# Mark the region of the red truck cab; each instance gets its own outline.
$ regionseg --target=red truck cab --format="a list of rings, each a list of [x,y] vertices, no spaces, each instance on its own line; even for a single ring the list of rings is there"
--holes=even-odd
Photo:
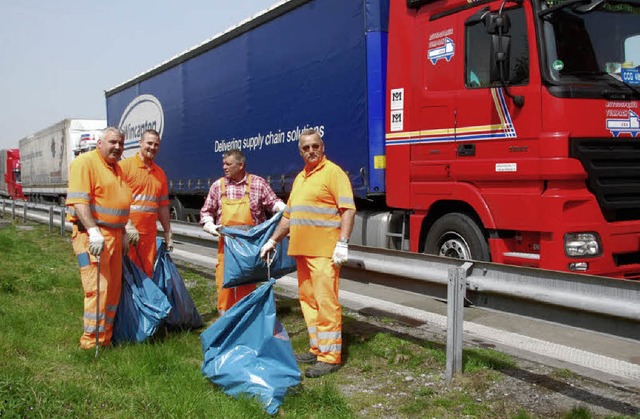
[[[20,165],[20,160],[19,149],[9,149],[5,150],[1,150],[0,157],[2,161],[0,165],[3,176],[2,180],[3,184],[0,190],[3,195],[15,200],[19,199],[23,201],[24,197],[22,191]]]
[[[386,155],[387,205],[410,210],[410,250],[456,257],[640,280],[640,88],[640,4],[634,1],[586,0],[465,1],[457,0],[390,1],[387,78]]]

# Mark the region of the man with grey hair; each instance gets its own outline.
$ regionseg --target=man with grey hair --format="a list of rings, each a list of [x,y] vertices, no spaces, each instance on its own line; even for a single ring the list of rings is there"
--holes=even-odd
[[[325,157],[323,139],[315,129],[306,129],[301,134],[298,146],[305,165],[294,181],[286,209],[274,233],[261,250],[260,255],[264,259],[268,253],[274,251],[277,243],[290,233],[288,255],[296,257],[298,276],[299,300],[308,331],[310,347],[308,352],[296,355],[297,362],[315,364],[304,372],[306,377],[315,378],[335,371],[341,366],[342,338],[342,323],[341,308],[338,298],[340,266],[348,260],[348,241],[352,232],[355,213],[355,204],[349,178],[343,170]]]
[[[84,349],[94,348],[96,344],[107,346],[111,341],[116,310],[119,303],[122,281],[122,257],[129,250],[124,228],[128,219],[131,200],[131,191],[124,179],[118,163],[124,149],[124,133],[117,128],[110,127],[105,129],[102,135],[98,140],[96,149],[78,156],[70,165],[69,184],[66,202],[68,209],[68,220],[72,222],[72,244],[79,264],[84,296],[84,332],[80,339],[80,346]]]

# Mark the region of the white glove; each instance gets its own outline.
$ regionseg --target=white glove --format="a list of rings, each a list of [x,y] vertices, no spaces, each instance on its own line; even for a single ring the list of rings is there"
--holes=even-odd
[[[336,244],[333,254],[332,260],[333,264],[339,266],[345,263],[348,259],[348,244],[340,241],[339,240]]]
[[[274,212],[278,212],[286,208],[286,204],[282,201],[277,201],[273,208]]]
[[[102,252],[104,248],[104,244],[105,240],[98,227],[92,227],[87,230],[89,237],[89,242],[88,249],[90,254],[94,256],[99,256]]]
[[[125,229],[129,243],[134,246],[137,246],[140,237],[138,231],[131,220],[129,220],[126,225]]]
[[[170,231],[166,231],[164,234],[164,240],[167,252],[171,253],[173,250],[172,232]]]
[[[214,224],[212,221],[209,221],[204,224],[203,228],[205,232],[209,233],[215,237],[219,237],[220,233],[220,228],[223,226]]]
[[[276,249],[277,242],[271,239],[267,239],[269,240],[263,246],[260,251],[260,258],[266,261],[266,258],[268,254],[275,251]]]

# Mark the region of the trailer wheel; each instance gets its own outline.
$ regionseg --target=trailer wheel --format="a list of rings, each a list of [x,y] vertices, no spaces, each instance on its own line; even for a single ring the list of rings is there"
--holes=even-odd
[[[452,213],[443,216],[434,223],[428,232],[425,242],[425,253],[441,256],[462,259],[469,259],[481,261],[490,261],[490,254],[488,244],[479,225],[470,217],[461,213]]]
[[[172,198],[174,199],[171,199],[169,204],[170,214],[170,219],[174,220],[183,221],[184,219],[184,207],[180,201],[176,198]]]

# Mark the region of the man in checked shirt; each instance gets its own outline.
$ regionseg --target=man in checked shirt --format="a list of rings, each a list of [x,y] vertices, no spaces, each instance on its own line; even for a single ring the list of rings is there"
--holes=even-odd
[[[245,157],[241,150],[235,149],[223,153],[223,165],[224,177],[217,180],[212,184],[200,213],[200,223],[205,231],[218,238],[218,264],[216,268],[217,308],[220,316],[237,302],[256,288],[256,284],[244,285],[232,288],[223,288],[224,262],[224,240],[220,233],[220,227],[225,226],[254,226],[266,221],[266,211],[273,213],[285,208],[284,202],[278,198],[265,180],[261,177],[245,172]]]

